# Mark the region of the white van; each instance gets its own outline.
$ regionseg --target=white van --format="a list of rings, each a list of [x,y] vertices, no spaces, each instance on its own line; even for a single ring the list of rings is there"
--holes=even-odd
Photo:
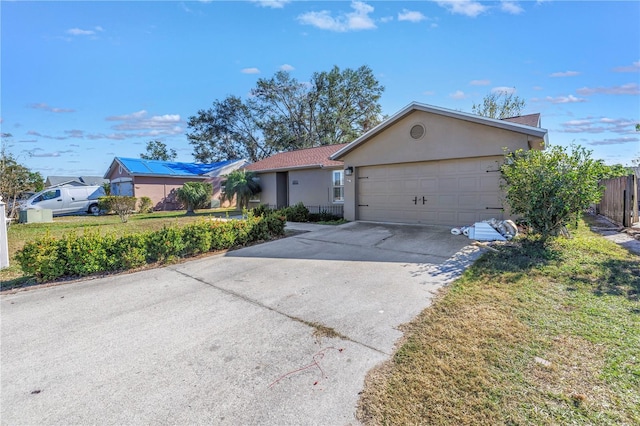
[[[21,203],[20,210],[35,209],[51,209],[54,216],[66,213],[85,212],[92,214],[98,214],[100,211],[98,204],[98,198],[107,194],[102,186],[65,186],[49,188],[35,194],[25,201]]]

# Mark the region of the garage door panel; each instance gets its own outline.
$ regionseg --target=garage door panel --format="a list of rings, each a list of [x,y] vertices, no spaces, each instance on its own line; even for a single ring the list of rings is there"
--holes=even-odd
[[[488,208],[502,207],[499,181],[498,162],[501,157],[492,158],[434,161],[392,165],[360,167],[358,171],[360,177],[368,177],[358,180],[358,219],[363,220],[434,224],[455,226],[468,224],[489,218],[502,218],[502,211]],[[421,203],[424,196],[426,203]],[[417,204],[413,201],[417,196]]]

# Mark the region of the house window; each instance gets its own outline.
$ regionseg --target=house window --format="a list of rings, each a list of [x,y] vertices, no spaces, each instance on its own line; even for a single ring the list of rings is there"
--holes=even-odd
[[[334,170],[332,176],[333,176],[332,189],[332,197],[334,203],[340,203],[344,202],[344,174],[343,170]]]

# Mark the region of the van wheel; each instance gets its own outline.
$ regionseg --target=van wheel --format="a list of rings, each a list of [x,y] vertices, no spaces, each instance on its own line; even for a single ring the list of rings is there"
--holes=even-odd
[[[98,205],[99,204],[91,204],[88,209],[88,213],[95,215],[97,215],[100,213],[100,209]]]

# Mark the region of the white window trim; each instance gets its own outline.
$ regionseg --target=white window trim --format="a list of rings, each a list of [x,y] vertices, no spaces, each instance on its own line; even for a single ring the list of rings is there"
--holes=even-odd
[[[344,171],[342,170],[333,170],[331,174],[331,199],[333,204],[344,204]],[[342,188],[342,199],[340,200],[336,200],[334,196],[334,190],[337,188]],[[343,185],[335,185],[335,176],[336,172],[340,174],[340,181]]]

